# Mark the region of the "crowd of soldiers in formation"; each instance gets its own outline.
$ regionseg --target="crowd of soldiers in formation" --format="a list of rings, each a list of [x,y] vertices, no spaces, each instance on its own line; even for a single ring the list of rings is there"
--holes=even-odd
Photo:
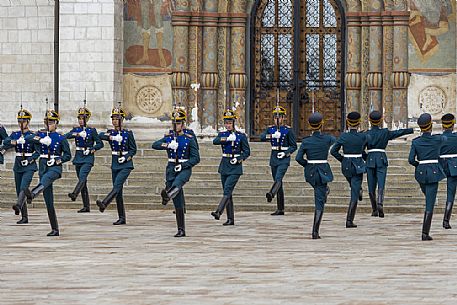
[[[56,132],[60,117],[55,110],[47,110],[44,119],[45,128],[33,133],[29,128],[31,113],[21,107],[17,115],[19,129],[8,136],[4,128],[0,125],[0,165],[6,151],[14,148],[16,157],[13,169],[16,188],[17,201],[12,207],[16,215],[22,214],[18,224],[28,224],[27,207],[39,194],[43,192],[51,228],[47,236],[59,236],[59,227],[54,207],[53,182],[62,176],[62,164],[71,160],[71,153],[67,139],[75,139],[76,151],[73,159],[78,181],[73,191],[67,195],[74,202],[80,194],[84,205],[80,213],[90,212],[89,195],[87,185],[88,176],[93,166],[96,152],[104,147],[103,141],[109,142],[112,153],[112,190],[101,200],[95,202],[102,213],[115,198],[119,218],[112,225],[126,225],[126,216],[123,199],[123,185],[133,168],[133,158],[137,150],[133,132],[122,127],[126,112],[120,107],[113,108],[111,115],[113,128],[101,133],[87,124],[92,114],[85,106],[79,109],[77,115],[79,124],[66,134]],[[383,204],[388,162],[385,150],[390,140],[413,133],[413,129],[390,130],[382,127],[383,119],[381,112],[373,111],[369,116],[371,127],[369,131],[359,131],[362,116],[357,112],[348,113],[346,120],[347,131],[337,139],[321,132],[325,118],[316,111],[309,117],[308,122],[313,132],[310,136],[304,138],[298,150],[295,160],[304,167],[305,180],[314,188],[315,209],[312,230],[312,239],[319,239],[319,229],[328,195],[330,191],[328,185],[334,178],[328,160],[328,152],[341,163],[341,170],[350,186],[350,199],[346,219],[346,228],[356,228],[354,221],[358,202],[362,200],[362,187],[363,174],[367,173],[368,189],[372,210],[372,216],[384,218]],[[457,183],[457,133],[453,133],[455,118],[451,113],[442,117],[443,134],[432,135],[432,117],[426,113],[420,116],[417,122],[422,132],[412,143],[408,161],[415,167],[415,178],[425,196],[425,209],[421,240],[433,240],[429,234],[439,181],[447,177],[447,197],[443,223],[444,229],[450,229],[450,221]],[[194,131],[185,127],[186,112],[177,107],[172,114],[172,129],[161,139],[152,144],[153,149],[166,150],[168,159],[166,170],[165,188],[161,192],[163,206],[173,200],[178,230],[175,237],[185,237],[185,201],[183,187],[190,179],[193,167],[200,162],[199,147]],[[233,191],[243,171],[243,162],[251,155],[247,136],[235,129],[236,113],[229,109],[223,113],[225,131],[219,132],[212,144],[222,146],[222,157],[218,170],[222,183],[223,195],[216,209],[211,215],[218,221],[225,210],[228,219],[222,225],[235,225]],[[276,106],[272,111],[274,123],[262,133],[261,140],[271,142],[270,164],[273,181],[271,188],[265,195],[269,203],[276,197],[278,209],[271,215],[284,215],[284,192],[282,182],[290,163],[291,156],[297,149],[296,139],[292,129],[284,124],[286,112],[282,106]],[[29,188],[35,171],[39,171],[39,183],[34,188]]]

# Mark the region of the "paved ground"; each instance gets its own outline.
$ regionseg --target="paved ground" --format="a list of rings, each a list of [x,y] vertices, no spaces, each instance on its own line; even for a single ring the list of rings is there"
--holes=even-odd
[[[310,240],[312,215],[291,214],[275,219],[265,213],[237,213],[237,226],[228,228],[211,219],[209,213],[191,211],[187,216],[187,238],[179,239],[171,237],[175,232],[174,215],[169,211],[133,211],[128,213],[128,226],[115,227],[110,224],[116,218],[114,211],[81,215],[69,210],[58,210],[62,237],[50,238],[45,236],[49,229],[45,210],[37,209],[31,210],[31,224],[24,226],[15,225],[16,218],[10,210],[3,209],[1,213],[0,234],[0,304],[259,304],[452,304],[457,301],[457,229],[444,231],[441,227],[441,215],[436,215],[431,234],[436,239],[431,242],[420,242],[421,215],[388,215],[384,220],[359,214],[356,218],[358,229],[344,229],[344,214],[326,214],[322,225],[321,240]]]

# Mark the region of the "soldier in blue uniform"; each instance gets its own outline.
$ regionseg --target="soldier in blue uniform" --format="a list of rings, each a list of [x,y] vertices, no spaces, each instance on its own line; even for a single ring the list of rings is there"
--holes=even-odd
[[[351,197],[346,220],[346,228],[355,228],[358,226],[353,223],[356,212],[358,200],[361,201],[361,190],[363,175],[366,171],[366,167],[364,159],[366,155],[364,148],[367,142],[367,134],[357,131],[361,121],[361,115],[357,112],[352,112],[347,115],[346,123],[350,131],[342,134],[331,149],[331,153],[337,160],[341,162],[341,166],[342,172],[349,184],[351,189]],[[344,156],[339,152],[342,147],[343,149]]]
[[[370,200],[372,208],[372,212],[371,216],[378,216],[382,218],[384,217],[383,205],[384,197],[385,183],[387,174],[388,160],[385,151],[389,141],[402,136],[413,133],[413,128],[391,131],[386,128],[381,128],[383,121],[382,113],[378,111],[372,111],[369,116],[369,120],[371,124],[371,129],[366,133],[369,135],[367,145],[367,154],[368,154],[366,163],[367,169],[367,180]],[[376,199],[376,187],[378,188],[377,197],[377,202]]]
[[[234,207],[232,195],[234,189],[240,177],[243,173],[242,162],[250,156],[250,149],[246,134],[236,131],[235,126],[236,114],[231,110],[226,110],[223,117],[226,130],[227,131],[219,132],[217,136],[213,141],[213,145],[221,145],[222,151],[222,157],[218,171],[220,173],[223,190],[223,196],[216,210],[210,214],[217,220],[219,220],[225,207],[227,214],[227,221],[222,225],[234,225]]]
[[[304,167],[304,172],[305,180],[314,188],[315,209],[312,236],[313,239],[320,239],[319,230],[324,210],[325,205],[329,191],[327,184],[333,180],[333,175],[327,160],[330,147],[334,144],[336,140],[335,137],[321,133],[321,131],[323,124],[323,117],[320,113],[316,112],[309,117],[308,121],[310,126],[313,131],[312,135],[304,138],[296,156],[296,161]],[[304,158],[306,154],[306,159]]]
[[[408,162],[415,167],[415,180],[419,183],[421,190],[425,196],[426,202],[422,232],[422,240],[432,240],[432,238],[429,234],[432,220],[434,206],[436,201],[436,197],[438,188],[438,184],[445,176],[443,169],[438,160],[439,160],[441,147],[445,138],[440,135],[432,135],[432,119],[430,114],[424,113],[419,118],[417,122],[423,135],[414,139],[411,146]]]
[[[442,116],[441,120],[442,122],[443,136],[446,140],[441,147],[440,156],[440,163],[442,166],[447,178],[447,197],[443,222],[443,227],[446,229],[451,229],[450,222],[449,224],[456,192],[457,182],[457,133],[453,132],[456,120],[453,114],[448,113]]]
[[[2,145],[3,140],[7,138],[8,136],[6,130],[4,126],[0,125],[0,145]],[[4,158],[3,153],[4,155],[5,151],[3,148],[0,148],[0,164],[3,164],[4,162]]]
[[[173,112],[173,130],[163,138],[153,143],[151,148],[159,150],[167,150],[168,160],[166,171],[166,187],[161,191],[162,200],[162,204],[165,205],[172,199],[174,204],[178,231],[174,237],[182,237],[186,236],[185,231],[184,200],[183,185],[190,180],[192,172],[192,168],[200,162],[200,157],[197,143],[194,136],[190,133],[185,133],[183,128],[186,115],[183,110],[179,109]]]
[[[183,114],[184,114],[184,118],[182,121],[183,126],[182,130],[184,134],[190,134],[195,141],[196,146],[197,144],[197,149],[199,149],[198,140],[196,135],[192,129],[187,127],[186,125],[186,121],[187,117],[184,109],[179,109],[180,113]],[[184,213],[186,213],[186,205],[185,201],[184,190],[182,190],[183,194],[182,197]],[[171,128],[169,131],[169,133],[170,135],[173,131]],[[176,212],[174,209],[173,213],[175,214]]]
[[[274,197],[277,196],[277,210],[270,215],[284,215],[284,193],[282,183],[282,181],[290,165],[290,156],[297,148],[296,140],[293,131],[289,126],[283,125],[284,117],[286,113],[285,107],[278,106],[273,109],[273,115],[275,120],[275,124],[267,128],[261,135],[261,141],[270,141],[271,147],[270,166],[274,182],[270,190],[266,195],[267,201],[271,202]]]
[[[30,112],[21,108],[17,115],[18,124],[20,129],[19,131],[12,132],[10,136],[4,140],[4,149],[7,150],[14,147],[16,156],[13,168],[15,183],[16,193],[18,197],[17,203],[12,207],[16,215],[21,214],[21,218],[16,224],[28,224],[28,216],[27,205],[25,204],[25,194],[23,191],[29,187],[35,172],[38,170],[36,162],[40,155],[36,150],[36,145],[29,140],[24,140],[28,136],[33,135],[33,132],[29,130],[29,126],[32,115]]]
[[[62,177],[62,164],[71,160],[71,153],[67,139],[61,134],[56,131],[60,119],[58,113],[53,110],[48,110],[44,119],[46,129],[39,131],[35,134],[30,135],[25,138],[26,141],[31,141],[38,145],[38,149],[40,153],[39,170],[39,175],[40,179],[39,184],[30,191],[27,187],[24,191],[28,204],[42,191],[46,205],[52,231],[47,236],[59,236],[59,229],[54,205],[53,182]],[[19,205],[24,203],[17,203]]]
[[[102,213],[115,197],[116,199],[117,208],[119,219],[112,224],[115,225],[122,225],[126,224],[126,217],[123,199],[123,186],[133,168],[134,170],[133,157],[137,151],[136,143],[134,137],[133,132],[122,127],[122,124],[126,114],[122,108],[113,108],[111,115],[112,123],[115,128],[99,133],[100,139],[101,139],[109,142],[112,152],[112,166],[111,164],[113,188],[107,196],[102,200],[97,200],[97,205]]]
[[[90,202],[87,184],[88,176],[94,164],[94,153],[104,147],[103,143],[100,139],[96,129],[92,127],[88,127],[87,124],[91,116],[91,112],[87,108],[83,107],[78,110],[78,120],[79,126],[76,126],[64,136],[68,139],[75,138],[76,150],[73,161],[78,179],[78,182],[73,191],[74,192],[68,194],[72,201],[75,201],[80,193],[81,193],[83,204],[83,208],[77,212],[80,213],[90,212]]]

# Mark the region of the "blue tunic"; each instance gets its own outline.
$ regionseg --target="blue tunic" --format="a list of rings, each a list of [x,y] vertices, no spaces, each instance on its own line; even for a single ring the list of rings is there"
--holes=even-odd
[[[77,135],[83,131],[83,127],[76,126],[69,132],[64,135],[68,139],[75,139],[75,143],[77,148],[73,162],[74,165],[80,165],[88,163],[94,165],[94,152],[99,150],[104,147],[104,145],[99,136],[96,129],[91,127],[86,127],[85,131],[87,135],[85,139]],[[92,152],[88,155],[84,155],[84,150],[82,149],[87,149]]]

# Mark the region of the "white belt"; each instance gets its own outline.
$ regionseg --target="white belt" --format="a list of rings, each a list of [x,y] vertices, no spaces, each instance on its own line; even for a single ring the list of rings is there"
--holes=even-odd
[[[126,155],[129,153],[127,152],[123,151],[125,152],[120,152],[112,151],[112,155],[114,155],[118,156],[122,154],[122,155]]]
[[[232,154],[234,155],[230,154],[222,154],[222,157],[230,157],[230,158],[234,157],[238,157],[241,155],[239,154]]]
[[[88,148],[84,147],[76,147],[76,149],[75,147],[76,151],[84,151]]]
[[[42,154],[41,153],[40,158],[44,158],[48,159],[49,158],[51,159],[60,158],[61,156],[54,155]]]
[[[367,153],[376,152],[380,152],[385,153],[386,152],[385,149],[371,149],[367,150]]]
[[[16,157],[22,157],[22,156],[26,157],[30,157],[34,154],[32,153],[23,153],[25,154],[21,153],[16,153]]]
[[[418,164],[433,164],[438,163],[438,160],[423,160],[418,162],[420,163]]]
[[[178,159],[178,163],[183,163],[189,161],[189,159]],[[174,159],[170,158],[169,160],[168,158],[168,162],[171,162],[176,163],[176,159]]]
[[[326,160],[308,160],[306,161],[310,164],[325,164],[329,162]]]
[[[442,159],[447,158],[453,158],[457,157],[457,154],[448,154],[446,155],[440,155],[440,158],[444,158]]]
[[[276,146],[272,146],[271,149],[274,150],[286,150],[290,148],[288,147],[282,147]]]
[[[362,156],[362,154],[344,154],[344,157],[347,158],[361,158]]]

